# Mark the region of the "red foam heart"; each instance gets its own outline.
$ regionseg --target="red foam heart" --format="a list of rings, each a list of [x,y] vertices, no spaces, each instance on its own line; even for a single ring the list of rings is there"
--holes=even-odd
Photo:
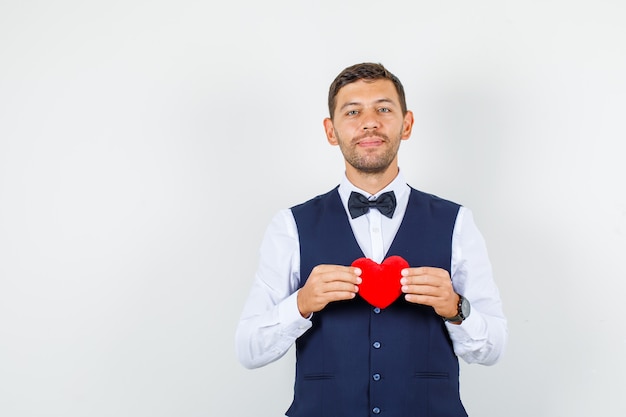
[[[352,266],[360,268],[362,272],[361,274],[362,282],[359,287],[359,293],[367,302],[376,307],[385,308],[391,304],[402,294],[400,281],[401,277],[401,270],[409,267],[408,261],[399,256],[390,256],[380,264],[368,258],[359,258],[352,263]]]

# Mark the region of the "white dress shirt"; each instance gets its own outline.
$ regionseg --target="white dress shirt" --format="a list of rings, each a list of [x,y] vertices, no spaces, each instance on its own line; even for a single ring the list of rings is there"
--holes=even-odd
[[[297,306],[297,292],[300,287],[300,260],[298,230],[291,210],[285,208],[275,215],[267,229],[261,245],[259,265],[236,331],[236,350],[239,361],[247,368],[261,367],[282,357],[300,336],[312,327],[311,318],[302,318]],[[507,324],[503,313],[499,292],[494,282],[485,244],[482,236],[474,223],[471,211],[461,206],[456,219],[452,240],[451,278],[454,290],[469,300],[472,308],[469,317],[459,325],[446,323],[455,353],[469,363],[478,363],[489,365],[496,363],[503,353],[507,337]],[[410,189],[400,172],[391,184],[374,196],[357,188],[344,176],[338,190],[356,239],[365,256],[379,263],[383,261],[404,216],[409,198]],[[384,216],[376,209],[372,209],[366,214],[355,219],[350,218],[347,206],[348,198],[353,190],[373,199],[388,191],[394,191],[397,202],[396,211],[391,219]]]

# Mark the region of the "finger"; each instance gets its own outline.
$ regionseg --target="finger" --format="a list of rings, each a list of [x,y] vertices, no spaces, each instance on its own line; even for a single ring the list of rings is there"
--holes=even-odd
[[[322,274],[330,276],[334,274],[348,274],[351,276],[360,276],[362,272],[360,268],[350,266],[332,265],[326,265],[318,265],[312,269],[312,273],[318,274]]]
[[[421,276],[425,275],[442,276],[448,276],[449,274],[447,270],[442,268],[425,266],[421,266],[423,267],[418,267],[406,268],[401,271],[402,276]]]
[[[326,294],[336,292],[348,292],[355,293],[359,291],[359,287],[355,283],[346,281],[336,280],[326,283],[323,287],[322,292]]]
[[[446,286],[450,285],[451,281],[447,272],[448,271],[429,268],[432,270],[430,271],[419,270],[417,274],[412,274],[408,271],[401,279],[401,285],[421,285],[442,286]]]
[[[348,291],[335,291],[326,294],[330,302],[331,301],[336,301],[353,299],[356,295],[356,292]]]
[[[336,281],[350,283],[356,285],[360,284],[362,280],[359,275],[360,275],[360,271],[358,268],[344,267],[334,269],[330,269],[323,273],[323,281],[327,283],[334,282]]]
[[[406,276],[416,276],[423,275],[428,273],[429,267],[411,267],[409,268],[405,268],[401,271],[401,275]]]
[[[440,287],[429,285],[423,285],[419,284],[417,285],[411,284],[409,285],[402,285],[401,289],[402,293],[428,296],[439,297],[446,293],[442,291],[442,287]]]
[[[427,305],[433,307],[438,306],[442,301],[437,297],[430,296],[426,295],[416,294],[405,294],[406,301],[417,304]]]
[[[427,286],[434,287],[446,287],[446,280],[439,277],[434,277],[429,275],[427,276],[413,276],[403,277],[400,281],[401,285]]]

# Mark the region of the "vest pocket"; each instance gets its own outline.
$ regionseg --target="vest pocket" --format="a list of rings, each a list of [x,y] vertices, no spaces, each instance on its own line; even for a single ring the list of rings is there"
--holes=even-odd
[[[410,384],[407,398],[406,407],[407,410],[423,410],[424,414],[430,417],[468,417],[459,398],[458,384],[453,376],[451,379],[449,372],[441,372],[428,371],[413,373],[412,383]]]
[[[300,376],[296,381],[296,385],[294,401],[287,414],[288,416],[307,417],[321,417],[338,415],[342,415],[332,410],[337,410],[339,398],[337,398],[337,380],[334,374],[330,373],[307,373]]]
[[[446,372],[416,372],[414,375],[415,378],[424,379],[448,379],[450,375]]]
[[[322,373],[318,374],[309,374],[303,375],[303,380],[324,380],[333,379],[335,378],[334,374]]]

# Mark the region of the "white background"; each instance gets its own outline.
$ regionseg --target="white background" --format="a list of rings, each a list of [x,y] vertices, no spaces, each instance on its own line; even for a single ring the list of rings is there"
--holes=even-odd
[[[258,246],[267,223],[277,210],[303,201],[336,185],[344,169],[340,152],[326,143],[322,127],[329,83],[345,66],[364,61],[382,62],[403,81],[416,122],[412,138],[401,146],[400,164],[411,185],[471,207],[487,242],[511,330],[506,357],[494,367],[462,366],[462,397],[472,416],[624,416],[625,330],[626,193],[623,143],[626,138],[626,5],[622,0],[330,1],[60,1],[0,0],[0,415],[4,417],[51,416],[76,417],[282,416],[292,397],[293,355],[253,372],[239,366],[234,354],[234,330],[256,266]]]

